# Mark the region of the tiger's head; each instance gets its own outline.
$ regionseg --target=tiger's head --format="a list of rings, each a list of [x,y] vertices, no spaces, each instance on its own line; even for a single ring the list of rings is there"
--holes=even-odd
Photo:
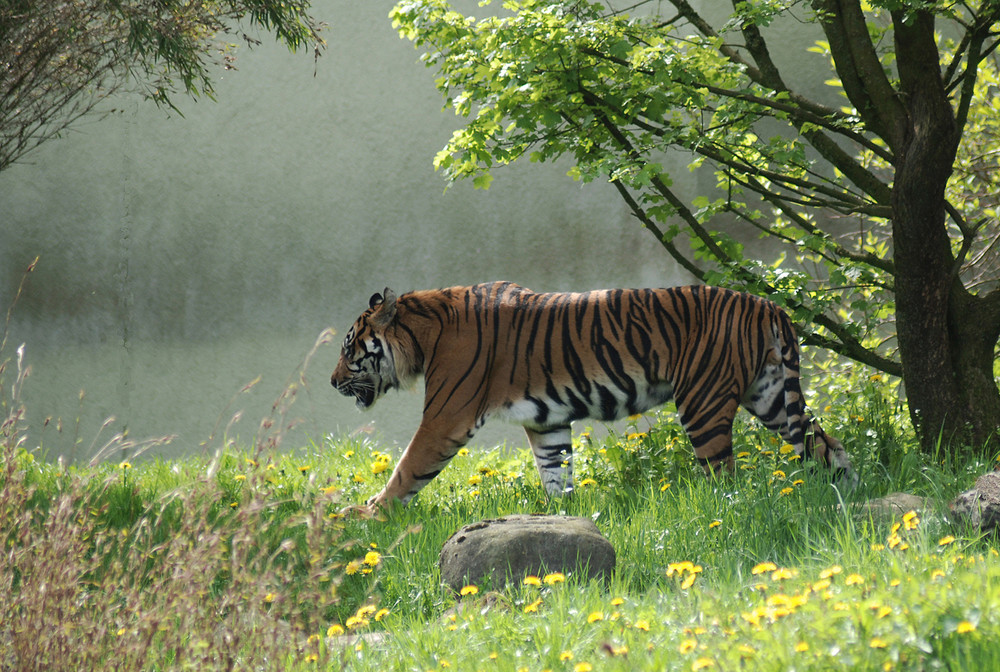
[[[396,304],[397,296],[387,287],[381,295],[377,293],[370,298],[369,307],[355,322],[346,334],[338,363],[331,377],[332,386],[346,396],[354,396],[359,408],[366,409],[387,391],[400,386],[400,376],[397,369],[395,340],[389,332],[397,316]]]

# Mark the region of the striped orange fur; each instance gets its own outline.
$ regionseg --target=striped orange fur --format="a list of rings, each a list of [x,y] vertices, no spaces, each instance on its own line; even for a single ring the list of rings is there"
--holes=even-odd
[[[369,307],[348,331],[331,383],[366,409],[389,389],[407,386],[423,374],[425,397],[422,420],[384,489],[364,506],[368,512],[397,498],[405,503],[433,478],[490,417],[500,417],[524,426],[546,491],[553,495],[572,490],[571,422],[585,417],[608,421],[645,411],[673,399],[697,457],[708,473],[733,465],[732,426],[737,409],[742,406],[792,445],[801,457],[812,456],[847,479],[855,479],[846,451],[806,410],[799,380],[799,347],[790,319],[776,304],[760,297],[708,286],[605,290],[577,293],[536,293],[507,281],[409,293],[398,297],[389,289],[372,297]]]

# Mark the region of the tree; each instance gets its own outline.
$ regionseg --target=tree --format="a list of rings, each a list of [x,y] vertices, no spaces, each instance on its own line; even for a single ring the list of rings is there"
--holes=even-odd
[[[216,66],[234,68],[236,44],[222,42],[221,38],[239,32],[250,47],[258,40],[236,29],[242,25],[271,32],[292,50],[310,44],[318,58],[323,42],[319,34],[321,25],[308,14],[308,0],[5,0],[0,3],[0,171],[47,140],[57,136],[82,117],[92,112],[112,93],[133,86],[158,103],[171,106],[171,96],[179,92],[213,97],[212,72]]]
[[[680,265],[700,280],[769,295],[789,311],[807,341],[903,379],[911,416],[924,446],[931,448],[942,434],[954,445],[985,445],[1000,426],[1000,395],[993,377],[994,354],[1000,334],[1000,293],[997,269],[997,71],[997,0],[954,2],[915,0],[776,0],[734,1],[723,16],[708,16],[686,0],[636,1],[625,14],[606,2],[574,0],[507,0],[502,13],[477,20],[458,13],[443,0],[400,1],[390,14],[399,32],[421,48],[449,105],[468,119],[434,161],[450,180],[471,177],[479,187],[489,187],[489,169],[521,159],[544,162],[566,155],[575,162],[569,174],[580,180],[609,179],[635,216]],[[685,201],[663,165],[678,150],[689,155],[691,168],[715,171],[718,191]],[[807,96],[789,83],[786,70],[801,73],[808,46],[818,82],[829,65],[843,104]],[[769,26],[779,20],[799,22],[805,39],[794,63],[778,63],[768,42]],[[737,237],[764,234],[809,274],[747,258]],[[715,3],[705,3],[706,12],[724,10]]]

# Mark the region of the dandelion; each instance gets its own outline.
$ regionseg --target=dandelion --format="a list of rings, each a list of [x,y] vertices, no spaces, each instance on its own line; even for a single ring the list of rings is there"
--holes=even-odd
[[[796,652],[800,652],[801,653],[809,651],[809,644],[803,641],[801,641],[796,644],[794,648]]]
[[[620,606],[625,603],[625,599],[621,597],[615,597],[617,598],[613,598],[610,602],[611,606]]]
[[[601,611],[594,611],[589,614],[587,618],[588,625],[600,621],[604,620],[604,613]]]
[[[357,573],[361,568],[361,563],[356,560],[352,560],[346,565],[345,570],[346,575],[353,575]]]
[[[695,671],[708,668],[714,666],[714,661],[710,658],[705,657],[701,657],[696,660],[692,665],[692,670],[696,670]]]
[[[665,492],[667,490],[671,487],[671,483],[670,482],[666,482],[661,485],[660,490],[661,492]]]
[[[382,556],[376,551],[370,551],[366,553],[363,561],[365,565],[372,567],[378,565],[380,561]]]
[[[478,485],[482,482],[482,475],[478,474],[472,474],[468,479],[468,484],[473,486]]]
[[[374,620],[378,622],[385,618],[389,613],[389,609],[385,608],[381,608],[373,616]]]
[[[298,471],[303,474],[307,472],[312,469],[312,465],[302,465],[298,467]]]
[[[339,624],[333,624],[328,628],[326,633],[327,637],[334,637],[342,635],[346,632],[343,626]]]
[[[566,578],[564,574],[557,572],[548,574],[543,578],[543,582],[547,585],[552,586],[558,583],[563,583]]]
[[[584,478],[580,483],[580,487],[586,487],[590,486],[597,485],[597,481],[592,478]]]
[[[313,653],[306,656],[305,657],[305,661],[308,662],[312,662],[314,663],[318,661],[318,654]]]
[[[686,590],[690,588],[696,580],[697,574],[695,573],[690,573],[684,580],[681,584],[681,589]]]
[[[696,648],[697,644],[696,640],[692,639],[684,639],[680,644],[678,648],[679,652],[683,654],[689,653]]]
[[[794,492],[794,488],[790,487],[785,487],[780,490],[780,495],[785,496],[792,494]]]
[[[561,652],[559,657],[560,661],[568,661],[573,659],[574,655],[572,652],[573,651],[565,650]]]
[[[774,583],[782,580],[794,578],[797,573],[793,570],[786,568],[777,568],[771,575],[771,579]]]
[[[741,451],[736,455],[737,459],[744,459],[749,457],[750,453],[747,451]]]
[[[460,592],[460,596],[476,595],[479,591],[477,586],[473,585],[467,585],[462,588]]]
[[[779,453],[783,455],[787,455],[795,450],[794,446],[786,443],[782,445],[779,449]]]
[[[916,529],[920,522],[920,519],[915,511],[912,510],[903,515],[903,520],[904,528],[907,530],[912,530]]]
[[[242,482],[246,480],[246,476],[243,474],[238,474],[234,476],[234,480],[237,482]]]
[[[802,479],[797,479],[792,482],[792,486],[796,487],[800,486],[804,484],[804,480]]]
[[[856,573],[852,573],[845,578],[845,585],[864,585],[865,579],[860,575]]]
[[[373,474],[377,475],[382,473],[390,467],[391,463],[391,459],[388,455],[379,453],[374,462],[371,463],[370,468]]]
[[[318,643],[321,639],[321,635],[317,634],[313,634],[309,635],[307,639],[307,643],[310,644]]]
[[[123,462],[119,463],[118,468],[122,470],[122,471],[126,471],[132,468],[132,464],[127,461],[121,461]]]
[[[938,546],[947,546],[955,541],[955,537],[951,535],[947,535],[941,538],[938,542]]]
[[[875,649],[882,649],[887,648],[889,642],[879,637],[873,637],[869,643],[869,647]]]
[[[648,621],[643,619],[643,620],[636,621],[633,625],[634,628],[641,630],[645,632],[648,632],[650,628],[650,625]]]
[[[722,522],[722,521],[717,519],[712,521],[709,525],[709,529],[721,526]]]
[[[821,579],[829,579],[843,571],[841,566],[837,565],[834,565],[830,567],[821,571],[819,575]]]
[[[541,586],[541,580],[538,576],[530,575],[524,578],[523,583],[524,585],[537,586]]]
[[[533,602],[527,605],[523,609],[523,613],[535,613],[538,611],[538,607],[542,604],[542,599],[538,598]]]
[[[968,620],[964,620],[957,624],[956,628],[956,632],[960,634],[964,634],[972,632],[976,630],[976,626]]]
[[[271,603],[275,600],[276,596],[274,593],[269,592],[264,596],[263,601],[266,603]]]
[[[755,565],[750,572],[754,575],[759,575],[763,573],[776,571],[777,567],[774,563],[770,562],[765,562]]]
[[[776,470],[772,472],[772,477],[779,479],[785,479],[786,475],[784,471],[780,470]]]
[[[468,448],[462,448],[458,451],[457,456],[462,457],[468,456],[469,452]]]
[[[574,672],[590,672],[593,670],[593,666],[587,662],[579,662],[574,668]]]

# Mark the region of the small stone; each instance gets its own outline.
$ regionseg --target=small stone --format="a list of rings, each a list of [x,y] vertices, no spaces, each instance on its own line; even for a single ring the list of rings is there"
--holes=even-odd
[[[446,541],[440,555],[441,580],[458,593],[467,584],[499,590],[510,581],[518,583],[527,575],[541,576],[556,572],[609,579],[616,562],[615,550],[590,519],[570,516],[530,515],[514,515],[475,523],[462,528]]]
[[[978,478],[973,488],[960,494],[950,503],[949,508],[954,516],[960,521],[964,522],[985,532],[995,530],[1000,522],[1000,472],[990,472]]]

